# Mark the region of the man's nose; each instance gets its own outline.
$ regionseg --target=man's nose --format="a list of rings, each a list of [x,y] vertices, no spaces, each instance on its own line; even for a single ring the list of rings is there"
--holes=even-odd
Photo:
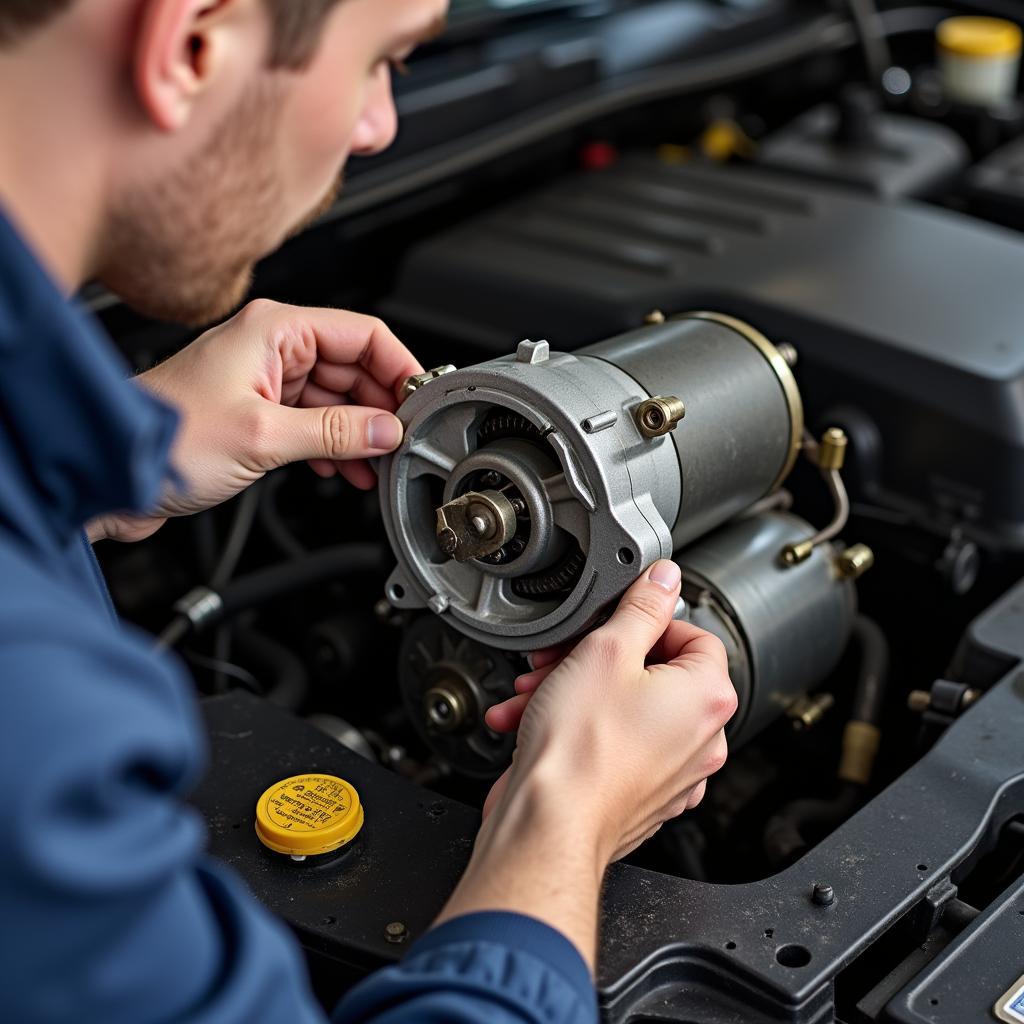
[[[385,68],[375,81],[367,98],[367,102],[353,136],[352,153],[356,155],[369,156],[385,151],[393,142],[397,133],[397,115],[391,85],[391,76],[389,70]]]

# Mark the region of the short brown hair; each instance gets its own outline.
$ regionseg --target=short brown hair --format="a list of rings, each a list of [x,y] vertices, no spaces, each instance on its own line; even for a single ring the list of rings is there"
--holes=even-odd
[[[315,54],[321,28],[328,13],[341,0],[264,0],[272,19],[272,38],[269,59],[271,67],[299,68],[308,63]],[[11,45],[71,7],[75,0],[0,0],[0,47]]]

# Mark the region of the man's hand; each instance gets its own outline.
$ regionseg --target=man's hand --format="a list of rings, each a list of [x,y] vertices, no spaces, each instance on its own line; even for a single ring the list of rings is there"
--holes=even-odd
[[[723,765],[727,751],[723,729],[735,711],[737,698],[729,678],[725,650],[717,638],[685,622],[671,621],[681,585],[678,566],[660,561],[626,593],[614,615],[564,657],[553,651],[534,659],[535,670],[517,680],[518,696],[488,711],[487,723],[497,731],[520,730],[514,764],[495,786],[485,808],[485,819],[470,868],[442,916],[447,918],[476,909],[508,909],[538,917],[566,933],[587,957],[593,958],[598,888],[606,866],[636,848],[667,820],[698,804],[707,779]]]
[[[155,532],[168,517],[192,514],[225,502],[272,470],[305,459],[320,476],[340,474],[360,489],[371,489],[376,478],[366,459],[393,451],[402,439],[402,423],[395,417],[401,385],[408,376],[422,372],[421,366],[383,323],[371,317],[343,311],[296,308],[258,299],[161,365],[137,378],[142,385],[180,411],[184,421],[174,449],[174,465],[185,479],[186,488],[169,492],[150,517],[109,516],[89,527],[91,539],[139,540]]]

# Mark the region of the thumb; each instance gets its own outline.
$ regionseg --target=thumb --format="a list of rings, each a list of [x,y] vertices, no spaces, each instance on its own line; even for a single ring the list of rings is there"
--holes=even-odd
[[[268,418],[268,437],[263,440],[263,447],[273,465],[260,468],[269,469],[292,462],[320,459],[343,461],[378,456],[392,452],[402,441],[404,428],[398,418],[384,410],[346,405],[335,405],[321,408],[297,408],[286,406],[272,406]]]
[[[665,632],[672,621],[679,595],[681,580],[681,570],[673,561],[661,560],[656,563],[626,591],[613,615],[597,632],[614,635],[629,655],[643,659]]]

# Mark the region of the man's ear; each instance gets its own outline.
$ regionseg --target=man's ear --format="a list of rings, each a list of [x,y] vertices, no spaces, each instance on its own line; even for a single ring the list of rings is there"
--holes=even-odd
[[[251,9],[254,0],[149,0],[142,5],[135,43],[133,72],[137,96],[146,114],[161,131],[174,132],[183,127],[192,115],[196,101],[210,88],[226,56],[234,16],[240,13],[239,8]]]

